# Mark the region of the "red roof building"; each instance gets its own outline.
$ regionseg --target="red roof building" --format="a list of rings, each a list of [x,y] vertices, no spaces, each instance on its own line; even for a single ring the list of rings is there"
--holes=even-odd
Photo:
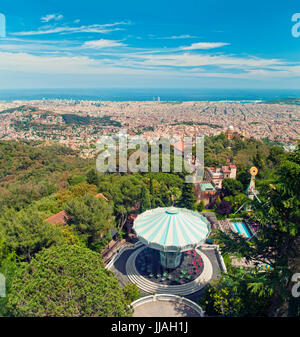
[[[96,198],[100,197],[106,201],[107,201],[108,203],[109,199],[105,197],[102,193],[99,193],[95,195]]]
[[[175,149],[183,153],[184,153],[184,143],[183,141],[179,141],[171,145],[175,148]]]
[[[48,218],[44,220],[53,224],[59,223],[63,225],[64,225],[68,222],[67,221],[68,218],[66,213],[65,210],[62,210],[62,211],[49,217],[50,218]]]

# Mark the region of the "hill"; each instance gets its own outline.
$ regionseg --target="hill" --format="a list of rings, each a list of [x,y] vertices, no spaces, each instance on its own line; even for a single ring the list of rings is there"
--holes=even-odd
[[[272,100],[263,102],[265,104],[272,104],[289,105],[300,105],[300,98],[298,97],[286,97],[288,98],[284,98]]]
[[[30,113],[37,112],[39,110],[38,108],[26,105],[21,105],[21,106],[14,108],[12,108],[0,111],[0,114],[4,114],[13,113],[17,111],[18,112],[26,112]]]
[[[19,209],[32,202],[50,194],[62,187],[65,187],[72,179],[76,175],[84,174],[88,170],[92,163],[88,160],[80,158],[77,151],[58,145],[46,145],[45,143],[37,142],[22,141],[18,142],[14,141],[0,141],[0,211],[4,205],[14,208]]]

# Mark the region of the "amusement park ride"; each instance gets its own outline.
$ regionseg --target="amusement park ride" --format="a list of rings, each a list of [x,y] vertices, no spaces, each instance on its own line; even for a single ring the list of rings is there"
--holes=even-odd
[[[261,201],[258,197],[258,191],[255,186],[255,176],[257,175],[258,171],[259,170],[255,167],[251,167],[249,171],[251,175],[251,179],[248,187],[246,190],[247,195],[249,199],[254,200],[255,197],[257,199],[260,204],[261,202]],[[247,203],[244,203],[234,214],[238,213],[245,205]],[[251,206],[250,205],[246,205],[246,210],[249,211],[251,210]]]
[[[258,193],[258,192],[255,187],[255,177],[257,174],[258,173],[258,169],[255,167],[251,167],[250,170],[251,178],[250,183],[246,191],[247,192],[247,196],[252,200],[254,200],[254,196],[261,204],[261,202],[257,195]]]

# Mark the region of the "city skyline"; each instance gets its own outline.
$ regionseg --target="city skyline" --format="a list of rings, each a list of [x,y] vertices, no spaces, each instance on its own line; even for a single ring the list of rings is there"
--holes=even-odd
[[[300,89],[300,64],[297,58],[300,50],[300,38],[293,37],[292,30],[295,24],[292,20],[294,14],[300,11],[291,0],[283,4],[266,1],[262,3],[256,0],[249,5],[233,0],[225,4],[218,0],[206,4],[199,1],[189,1],[186,5],[179,1],[166,1],[162,3],[156,0],[150,2],[126,1],[113,1],[106,3],[88,0],[83,3],[66,1],[62,3],[56,0],[46,3],[37,3],[32,0],[26,2],[26,6],[18,0],[13,3],[1,4],[0,12],[6,16],[6,37],[0,38],[0,89],[41,88],[142,88],[160,87],[165,88],[241,88]]]

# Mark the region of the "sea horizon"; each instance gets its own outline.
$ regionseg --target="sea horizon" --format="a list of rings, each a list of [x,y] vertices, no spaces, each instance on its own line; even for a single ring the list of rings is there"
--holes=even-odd
[[[151,88],[109,88],[59,89],[0,89],[0,101],[31,100],[53,99],[70,100],[113,101],[149,101],[172,102],[195,101],[260,101],[265,101],[285,98],[290,97],[300,97],[300,89],[207,89]]]

